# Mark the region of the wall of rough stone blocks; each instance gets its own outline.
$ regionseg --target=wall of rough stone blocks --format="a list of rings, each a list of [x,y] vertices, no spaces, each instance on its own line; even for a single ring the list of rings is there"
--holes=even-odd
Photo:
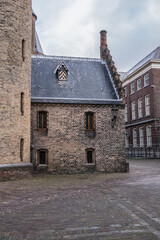
[[[54,173],[79,173],[88,171],[88,167],[86,166],[85,149],[90,148],[95,149],[96,165],[94,170],[101,172],[121,172],[125,171],[125,158],[124,135],[124,107],[119,107],[117,119],[114,129],[111,126],[111,121],[112,117],[111,110],[112,106],[102,105],[91,105],[47,104],[39,104],[33,103],[31,111],[32,131],[32,144],[34,145],[34,149],[32,153],[33,163],[37,166],[39,165],[38,158],[38,150],[43,149],[48,150],[48,171]],[[37,126],[37,111],[48,111],[49,115],[49,127],[48,132],[38,131]],[[95,136],[85,131],[85,112],[89,111],[94,112],[95,114]]]
[[[23,162],[30,162],[30,103],[31,69],[31,39],[32,17],[31,0],[1,0],[0,3],[0,164],[16,163],[21,162],[20,155],[20,139],[24,138],[24,155]],[[20,104],[21,92],[24,92],[24,115],[21,114]],[[25,57],[23,62],[22,55],[22,40],[25,39]]]

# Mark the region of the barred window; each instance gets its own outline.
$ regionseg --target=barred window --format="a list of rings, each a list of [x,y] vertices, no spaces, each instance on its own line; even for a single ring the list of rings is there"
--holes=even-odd
[[[86,130],[89,130],[94,131],[95,129],[95,114],[91,112],[87,112],[86,115]]]
[[[38,129],[41,130],[47,130],[48,128],[48,112],[44,111],[40,111],[39,113],[38,111]]]

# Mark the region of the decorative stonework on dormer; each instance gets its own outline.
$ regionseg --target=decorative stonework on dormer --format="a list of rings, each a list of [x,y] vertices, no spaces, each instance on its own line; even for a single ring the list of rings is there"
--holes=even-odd
[[[58,80],[62,81],[66,81],[67,79],[68,72],[68,68],[65,62],[63,60],[60,65],[57,67],[56,72],[56,73]]]

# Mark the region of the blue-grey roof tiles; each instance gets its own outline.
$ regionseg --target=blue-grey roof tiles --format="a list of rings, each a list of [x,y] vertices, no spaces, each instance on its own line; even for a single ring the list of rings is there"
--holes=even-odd
[[[70,103],[93,104],[121,104],[122,102],[119,98],[114,85],[106,64],[102,60],[98,59],[84,58],[62,57],[53,57],[49,56],[33,55],[32,57],[32,61],[31,92],[32,102],[55,103]],[[67,65],[68,69],[67,81],[58,81],[56,74],[56,70],[59,65],[63,61]]]

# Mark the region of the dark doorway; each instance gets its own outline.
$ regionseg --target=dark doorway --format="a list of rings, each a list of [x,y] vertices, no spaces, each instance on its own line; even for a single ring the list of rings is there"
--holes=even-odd
[[[87,163],[93,163],[93,151],[87,151]]]
[[[46,164],[46,152],[45,151],[41,151],[40,150],[39,155],[40,164]]]

